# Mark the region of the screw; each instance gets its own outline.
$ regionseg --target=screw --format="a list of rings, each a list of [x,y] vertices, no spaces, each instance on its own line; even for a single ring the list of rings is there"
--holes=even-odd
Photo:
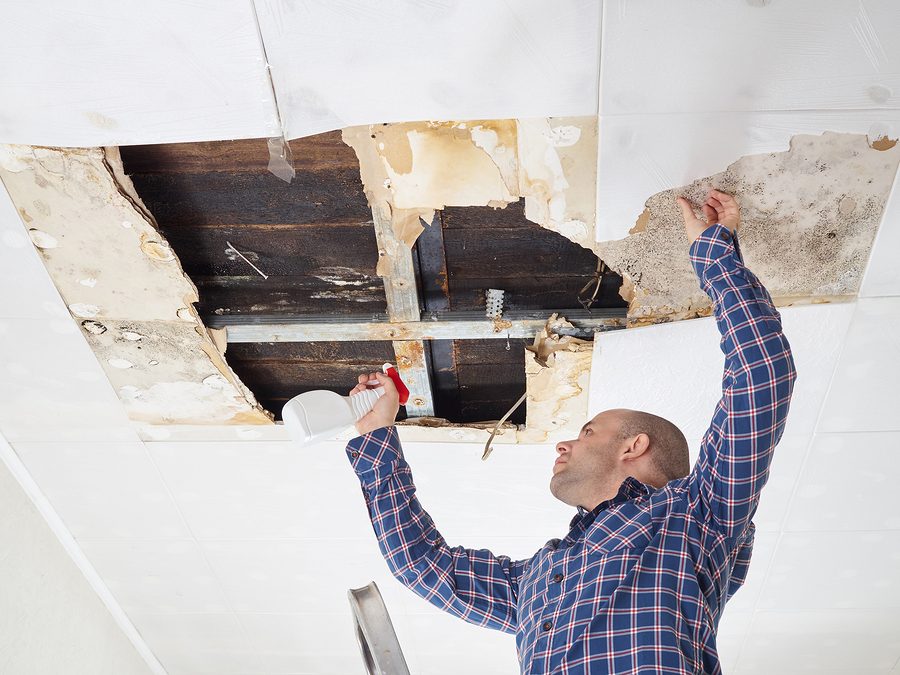
[[[413,401],[414,405],[419,406],[424,406],[426,402],[424,398],[420,397],[416,397]]]

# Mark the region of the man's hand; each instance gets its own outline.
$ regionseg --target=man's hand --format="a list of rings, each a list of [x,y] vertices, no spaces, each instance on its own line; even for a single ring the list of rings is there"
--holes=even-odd
[[[351,390],[350,395],[357,393],[369,388],[383,387],[383,394],[377,400],[372,410],[359,420],[355,426],[360,436],[380,428],[393,425],[399,409],[399,394],[392,379],[379,371],[368,375],[364,374],[359,376],[359,384]]]
[[[681,209],[685,224],[685,228],[688,239],[690,245],[709,227],[718,223],[726,227],[733,233],[737,233],[740,225],[740,214],[737,202],[731,196],[713,189],[706,204],[702,206],[706,221],[696,217],[690,204],[685,198],[678,198],[677,202]]]

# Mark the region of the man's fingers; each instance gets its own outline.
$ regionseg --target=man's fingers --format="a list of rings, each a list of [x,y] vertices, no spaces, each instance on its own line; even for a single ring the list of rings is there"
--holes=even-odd
[[[690,203],[684,198],[680,197],[676,200],[681,210],[685,223],[691,222],[693,220],[697,218]]]
[[[705,204],[703,207],[703,212],[707,219],[707,226],[715,225],[714,224],[719,221],[720,216],[720,212],[713,206],[709,204]]]

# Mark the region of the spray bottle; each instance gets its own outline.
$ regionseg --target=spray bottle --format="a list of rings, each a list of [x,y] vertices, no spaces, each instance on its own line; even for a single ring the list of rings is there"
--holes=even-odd
[[[350,396],[345,396],[326,390],[316,390],[299,394],[286,403],[282,412],[283,421],[291,439],[302,447],[312,445],[331,438],[355,424],[372,409],[376,401],[383,393],[383,387],[367,389]],[[385,363],[382,371],[393,380],[400,395],[400,405],[406,404],[409,396],[409,392],[393,365]]]

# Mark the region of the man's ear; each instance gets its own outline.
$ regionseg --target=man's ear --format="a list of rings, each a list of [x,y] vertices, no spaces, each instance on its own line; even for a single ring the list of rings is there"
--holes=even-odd
[[[649,450],[650,440],[646,433],[641,433],[627,440],[620,457],[624,460],[635,460],[642,456]]]

